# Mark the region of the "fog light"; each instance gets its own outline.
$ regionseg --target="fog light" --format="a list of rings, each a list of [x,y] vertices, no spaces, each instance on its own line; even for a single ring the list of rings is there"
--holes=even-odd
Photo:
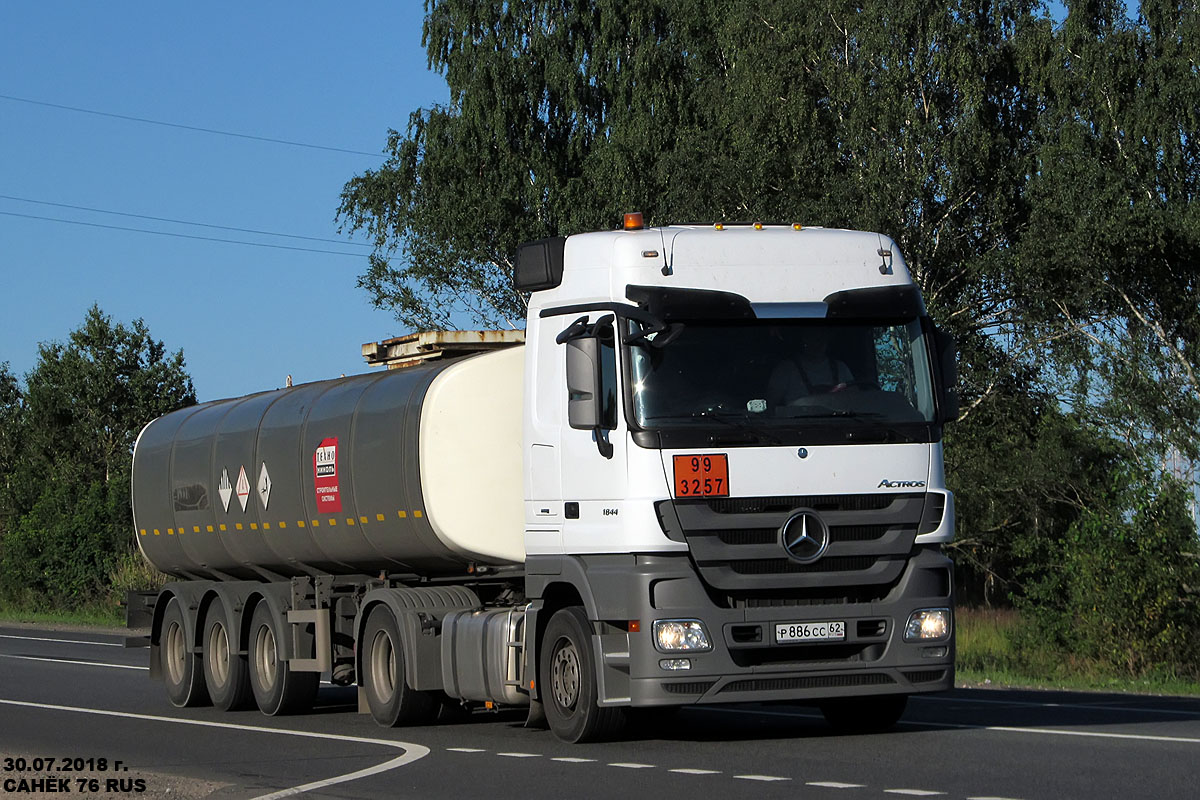
[[[922,609],[915,611],[911,614],[905,629],[904,637],[905,641],[918,641],[939,640],[948,637],[950,632],[951,618],[950,610],[946,608]]]
[[[691,666],[690,659],[663,659],[659,661],[660,668],[666,670],[690,670]]]
[[[713,649],[707,634],[702,623],[698,620],[658,620],[653,623],[655,646],[662,652],[687,651],[707,651]]]
[[[944,658],[948,652],[948,648],[944,646],[937,647],[927,647],[922,649],[921,653],[922,657],[929,658]]]

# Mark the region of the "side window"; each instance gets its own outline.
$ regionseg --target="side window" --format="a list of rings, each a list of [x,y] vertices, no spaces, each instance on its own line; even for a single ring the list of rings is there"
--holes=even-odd
[[[601,370],[602,427],[607,430],[616,430],[618,415],[618,381],[614,329],[610,322],[597,327],[596,333],[600,346]]]

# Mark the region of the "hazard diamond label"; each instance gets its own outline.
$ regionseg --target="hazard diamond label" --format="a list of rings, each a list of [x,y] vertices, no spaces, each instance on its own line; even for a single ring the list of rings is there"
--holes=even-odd
[[[230,500],[233,493],[233,488],[230,481],[227,469],[223,467],[221,477],[219,484],[218,491],[225,512],[228,512]]]
[[[263,461],[258,480],[258,494],[262,503],[264,510],[267,509],[271,490],[271,481],[265,461]]]
[[[241,465],[236,485],[236,493],[243,512],[245,512],[247,507],[250,490],[250,486],[244,465]]]

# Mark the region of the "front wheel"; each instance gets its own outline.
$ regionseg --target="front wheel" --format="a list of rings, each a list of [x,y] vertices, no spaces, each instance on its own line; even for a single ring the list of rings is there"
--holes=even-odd
[[[904,712],[907,702],[907,695],[882,695],[831,699],[819,703],[820,710],[827,721],[838,733],[878,733],[891,729],[898,721]]]
[[[625,709],[618,707],[601,707],[597,705],[598,693],[594,654],[588,619],[583,609],[576,605],[558,611],[549,621],[542,642],[540,665],[540,694],[550,728],[557,738],[569,743],[594,741],[616,735],[625,724]]]

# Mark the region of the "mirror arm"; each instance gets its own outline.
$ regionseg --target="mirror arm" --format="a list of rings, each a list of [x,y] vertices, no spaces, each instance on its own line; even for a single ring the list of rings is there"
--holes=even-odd
[[[612,459],[614,454],[614,445],[606,439],[603,434],[603,429],[598,424],[593,430],[594,438],[600,455],[607,459]]]

